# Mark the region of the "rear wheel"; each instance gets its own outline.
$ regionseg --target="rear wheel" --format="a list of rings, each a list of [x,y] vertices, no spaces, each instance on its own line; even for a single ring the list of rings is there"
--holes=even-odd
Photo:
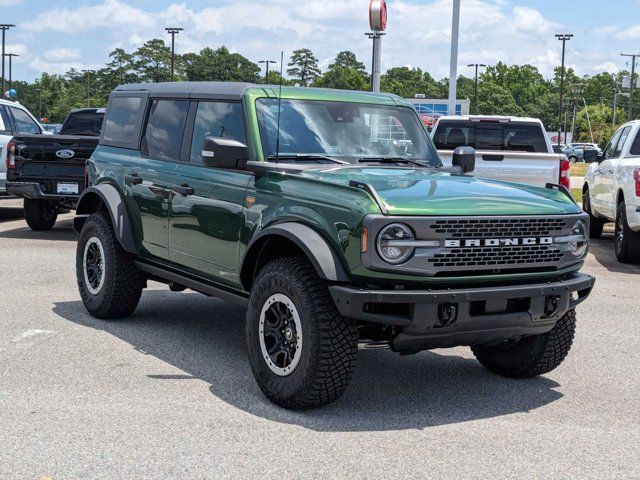
[[[92,316],[102,319],[109,319],[126,317],[134,311],[139,301],[144,284],[144,278],[134,265],[134,257],[123,250],[114,233],[109,217],[105,213],[99,212],[91,215],[86,221],[81,232],[77,247],[76,258],[76,270],[78,286],[83,303]]]
[[[568,158],[571,163],[577,163],[578,159],[577,156],[572,156],[574,155],[570,156],[568,157],[570,158]]]
[[[621,263],[636,263],[640,261],[640,232],[635,232],[631,230],[627,222],[626,211],[626,203],[623,201],[618,204],[615,226],[615,237],[614,241],[616,257]]]
[[[24,213],[26,222],[31,229],[35,231],[40,231],[51,230],[55,224],[57,220],[58,213],[54,205],[47,201],[24,198]]]
[[[289,409],[304,409],[322,406],[335,401],[346,389],[353,371],[357,352],[358,332],[356,322],[342,317],[336,309],[326,283],[319,278],[315,270],[306,259],[294,258],[283,258],[272,261],[261,270],[252,290],[246,320],[246,339],[250,364],[259,387],[272,402]]]
[[[552,330],[547,333],[523,338],[514,342],[508,342],[503,345],[490,347],[480,346],[472,346],[472,352],[484,367],[492,372],[502,376],[513,378],[526,378],[545,374],[560,365],[567,355],[571,347],[575,332],[576,315],[574,310],[570,310],[558,321]]]
[[[588,187],[585,187],[583,191],[582,202],[582,206],[584,211],[589,214],[590,218],[590,229],[589,234],[590,238],[595,239],[601,238],[603,231],[604,224],[606,223],[604,220],[594,216],[591,209],[590,200],[590,193]]]

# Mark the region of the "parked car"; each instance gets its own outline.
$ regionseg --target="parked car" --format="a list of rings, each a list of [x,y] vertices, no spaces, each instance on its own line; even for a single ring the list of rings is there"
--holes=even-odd
[[[458,146],[470,146],[476,149],[478,155],[475,174],[482,177],[540,186],[544,186],[548,183],[559,184],[570,189],[569,164],[564,155],[555,153],[541,121],[537,119],[499,116],[477,116],[444,116],[439,118],[431,133],[433,140],[445,165],[450,165],[453,152]]]
[[[583,192],[583,209],[591,215],[590,234],[592,238],[599,238],[603,231],[603,225],[607,222],[615,222],[615,234],[614,238],[615,252],[619,261],[625,263],[640,263],[640,119],[625,124],[616,131],[605,150],[596,163],[591,164],[586,171]]]
[[[59,134],[62,127],[62,124],[43,124],[42,126],[45,132],[56,135]]]
[[[563,152],[571,163],[581,162],[585,162],[585,153],[588,162],[595,161],[597,157],[602,152],[598,149],[594,148],[592,144],[572,144],[564,148]]]
[[[16,102],[0,99],[0,158],[5,158],[8,144],[12,137],[16,134],[24,133],[41,135],[43,132],[43,128],[31,113],[22,105]],[[0,195],[7,195],[6,183],[7,171],[5,162],[0,162]]]
[[[24,198],[24,214],[27,223],[32,230],[50,230],[56,222],[58,214],[74,209],[78,199],[85,186],[85,163],[97,145],[105,110],[92,108],[75,110],[69,113],[63,124],[59,135],[16,135],[9,144],[6,163],[7,169],[7,189],[10,194]]]
[[[588,217],[566,191],[474,178],[475,151],[461,146],[452,155],[452,167],[444,167],[414,108],[395,95],[321,89],[273,88],[244,83],[186,83],[122,85],[111,94],[100,142],[88,163],[89,186],[78,203],[74,225],[80,235],[76,255],[76,273],[81,299],[91,315],[103,319],[126,317],[134,311],[148,279],[169,283],[172,290],[191,289],[247,306],[246,331],[248,357],[257,383],[270,400],[287,408],[301,409],[324,405],[340,397],[351,377],[358,347],[388,347],[405,355],[435,348],[468,345],[485,368],[508,377],[533,377],[556,368],[569,352],[575,328],[575,307],[588,296],[595,279],[579,272],[588,249]]]

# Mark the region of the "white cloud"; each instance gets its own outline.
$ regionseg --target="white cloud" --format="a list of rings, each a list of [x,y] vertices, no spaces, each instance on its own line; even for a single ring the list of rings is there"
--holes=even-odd
[[[542,14],[539,11],[532,8],[521,6],[516,6],[513,10],[514,27],[523,32],[530,32],[541,35],[552,33],[553,30],[559,27],[559,25],[544,18]]]
[[[615,37],[620,40],[640,40],[640,24],[638,24],[623,30],[616,34]]]
[[[53,62],[62,62],[72,60],[76,60],[80,59],[81,55],[80,49],[74,48],[56,48],[44,52],[44,56],[48,61]]]
[[[619,66],[613,62],[609,61],[610,62],[606,62],[596,65],[594,65],[591,70],[594,72],[598,72],[599,73],[601,72],[616,73],[620,70]]]

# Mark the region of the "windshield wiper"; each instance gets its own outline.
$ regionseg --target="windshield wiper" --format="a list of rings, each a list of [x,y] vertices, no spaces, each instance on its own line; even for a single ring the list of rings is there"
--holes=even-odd
[[[312,154],[298,153],[296,154],[280,154],[277,156],[274,154],[269,156],[267,160],[276,160],[276,158],[287,160],[324,160],[343,165],[348,165],[348,162],[337,159],[326,155],[320,154]]]
[[[403,164],[409,164],[416,165],[422,167],[426,167],[435,168],[434,166],[414,160],[402,157],[363,157],[359,159],[359,163],[370,163]]]

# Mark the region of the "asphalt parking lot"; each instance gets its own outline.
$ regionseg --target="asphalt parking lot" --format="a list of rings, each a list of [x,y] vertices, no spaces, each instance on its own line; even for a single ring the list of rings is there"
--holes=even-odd
[[[640,267],[622,266],[614,258],[611,234],[593,244],[585,270],[598,278],[593,294],[578,310],[578,334],[569,357],[556,371],[534,380],[509,380],[487,373],[464,347],[401,357],[389,351],[361,351],[352,385],[339,402],[326,408],[302,413],[286,411],[268,403],[255,384],[244,351],[242,309],[193,293],[173,293],[160,284],[151,284],[132,319],[112,322],[97,321],[84,312],[75,283],[74,262],[76,234],[71,230],[71,214],[64,217],[52,232],[38,233],[27,230],[17,201],[1,200],[0,209],[0,479],[253,478],[640,478],[640,295]]]

